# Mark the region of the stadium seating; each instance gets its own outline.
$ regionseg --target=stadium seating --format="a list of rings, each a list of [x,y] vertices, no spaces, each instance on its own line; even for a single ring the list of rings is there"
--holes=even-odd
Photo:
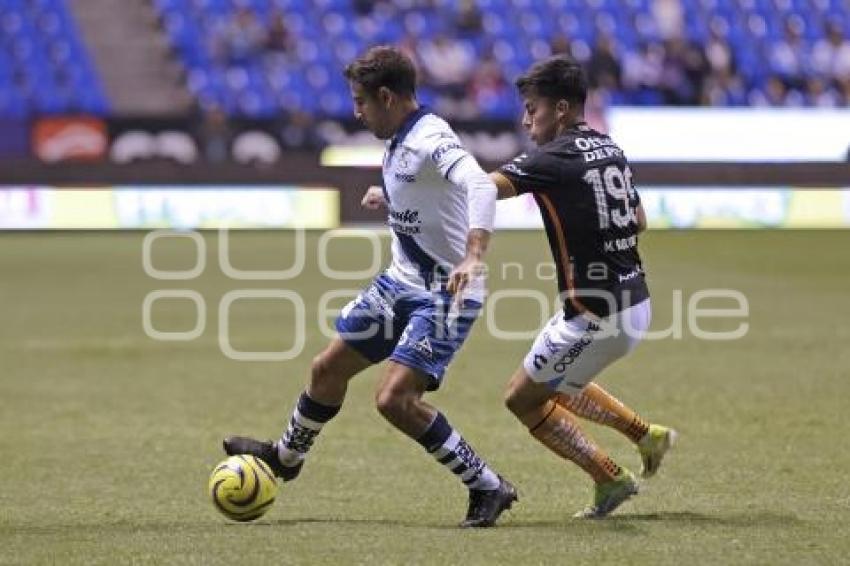
[[[99,115],[107,113],[109,106],[90,58],[64,0],[0,0],[0,117],[23,118],[33,114],[49,114],[73,112],[82,112]]]
[[[177,57],[186,68],[186,87],[205,106],[216,105],[229,114],[263,118],[294,110],[330,117],[350,117],[347,86],[341,75],[344,65],[368,45],[399,42],[414,35],[420,43],[441,34],[457,35],[479,56],[491,52],[509,80],[548,49],[554,38],[569,37],[574,54],[584,60],[590,55],[599,32],[614,37],[620,58],[643,42],[661,40],[652,18],[652,0],[478,0],[483,28],[480,34],[458,34],[454,26],[455,2],[406,2],[390,14],[379,7],[364,17],[351,0],[151,0]],[[0,0],[0,116],[26,116],[30,114],[82,111],[103,115],[109,106],[96,73],[64,0]],[[771,51],[784,40],[785,24],[791,17],[801,31],[803,49],[811,49],[824,35],[824,21],[837,21],[850,37],[850,3],[845,0],[680,0],[685,13],[685,38],[702,46],[717,29],[731,48],[737,70],[743,82],[743,93],[727,98],[725,104],[746,104],[750,95],[764,92],[772,74]],[[267,26],[276,12],[282,12],[292,40],[292,54],[278,57],[259,56],[237,62],[223,60],[213,42],[241,7],[249,8]],[[519,108],[513,92],[479,98],[481,117],[511,119]],[[610,93],[607,102],[617,104],[656,105],[666,101],[657,89],[636,89]],[[419,93],[426,102],[434,100],[436,92],[426,84]]]
[[[394,18],[385,17],[378,8],[366,18],[357,14],[351,0],[154,0],[173,46],[188,69],[188,88],[203,102],[217,104],[230,114],[270,115],[282,109],[297,109],[321,115],[349,116],[346,85],[341,78],[341,69],[363,47],[380,42],[397,42],[408,32],[423,41],[441,32],[452,32],[453,4],[408,3],[415,7],[397,11]],[[510,80],[558,35],[569,36],[575,52],[589,54],[600,29],[616,39],[619,53],[634,50],[640,41],[660,39],[652,24],[650,0],[478,0],[484,30],[480,37],[463,38],[480,55],[489,46]],[[810,48],[823,34],[823,21],[829,17],[841,22],[850,33],[850,21],[843,0],[683,0],[686,39],[703,44],[709,36],[709,24],[723,30],[748,93],[763,88],[769,72],[768,54],[772,46],[783,39],[783,24],[789,16],[797,16],[802,25],[805,45]],[[295,55],[285,63],[270,66],[259,60],[231,68],[212,57],[209,41],[217,26],[231,17],[237,6],[249,7],[266,23],[274,10],[283,10],[290,31],[295,37]],[[509,118],[517,109],[515,98],[503,96],[485,103],[483,117]],[[659,104],[664,99],[655,91],[613,93],[612,102],[628,104]],[[426,86],[420,94],[427,100],[434,95]]]

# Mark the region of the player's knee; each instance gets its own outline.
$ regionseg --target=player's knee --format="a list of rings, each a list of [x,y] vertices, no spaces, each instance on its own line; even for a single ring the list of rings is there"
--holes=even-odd
[[[505,407],[513,414],[519,418],[523,409],[523,405],[522,401],[514,388],[510,386],[508,386],[505,391],[504,398]]]
[[[320,354],[313,358],[311,365],[311,378],[312,384],[318,386],[327,385],[333,382],[335,379],[334,371],[328,357],[323,354]]]
[[[395,421],[398,417],[408,413],[414,400],[413,396],[397,388],[389,386],[380,388],[376,393],[375,399],[376,407],[380,414],[391,421]]]
[[[519,420],[524,424],[529,427],[540,420],[538,417],[544,412],[551,396],[551,392],[537,388],[531,389],[516,386],[512,383],[508,387],[505,393],[504,401],[507,409]]]

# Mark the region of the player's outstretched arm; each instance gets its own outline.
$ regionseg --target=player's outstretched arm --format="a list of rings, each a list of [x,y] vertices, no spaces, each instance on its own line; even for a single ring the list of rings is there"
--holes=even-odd
[[[450,170],[449,181],[467,192],[469,212],[469,231],[467,237],[466,255],[463,261],[455,267],[450,275],[447,287],[448,291],[459,296],[472,279],[483,273],[483,257],[487,249],[494,223],[497,188],[493,182],[472,157],[466,157]]]
[[[497,198],[500,200],[517,196],[517,192],[511,181],[506,177],[497,171],[489,173],[490,180],[497,186]]]

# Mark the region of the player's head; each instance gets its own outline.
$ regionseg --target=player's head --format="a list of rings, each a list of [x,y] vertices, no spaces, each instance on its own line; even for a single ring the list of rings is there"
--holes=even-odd
[[[371,49],[346,67],[345,76],[349,83],[356,118],[361,122],[380,139],[388,139],[393,135],[409,112],[416,107],[415,95],[416,71],[412,60],[400,49],[387,46],[378,46]]]
[[[516,85],[523,99],[524,111],[522,122],[532,140],[539,145],[549,142],[564,130],[583,118],[584,108],[588,88],[586,76],[578,62],[566,55],[558,55],[536,63],[523,75],[517,79]]]

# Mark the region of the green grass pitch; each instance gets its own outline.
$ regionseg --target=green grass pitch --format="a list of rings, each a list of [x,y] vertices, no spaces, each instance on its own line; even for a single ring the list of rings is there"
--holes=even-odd
[[[209,471],[222,457],[219,439],[231,432],[277,437],[304,382],[311,357],[326,343],[316,326],[318,300],[328,290],[361,287],[363,280],[335,282],[319,275],[316,256],[319,234],[308,234],[304,274],[290,281],[235,281],[219,268],[216,233],[205,233],[207,269],[192,281],[157,281],[145,275],[142,265],[143,234],[7,234],[0,236],[0,431],[0,563],[389,564],[521,564],[846,563],[850,546],[850,466],[848,402],[850,395],[850,232],[649,232],[641,242],[653,293],[654,329],[669,327],[677,302],[685,304],[683,337],[643,343],[634,354],[605,373],[599,381],[650,419],[677,427],[682,437],[657,477],[607,521],[583,522],[569,518],[591,495],[588,477],[539,446],[502,406],[503,386],[531,341],[496,341],[480,323],[452,367],[442,390],[429,397],[485,457],[519,487],[520,503],[494,529],[469,533],[454,527],[465,512],[466,494],[459,482],[378,416],[372,400],[378,369],[357,377],[341,415],[323,431],[297,482],[283,486],[273,509],[255,524],[233,524],[218,515],[205,494]],[[292,362],[237,362],[224,357],[219,347],[219,305],[224,294],[239,289],[288,289],[303,295],[307,322],[305,352]],[[246,351],[286,350],[293,344],[293,309],[280,300],[238,300],[231,305],[229,339],[234,349]],[[203,297],[207,317],[203,335],[189,342],[155,342],[142,331],[142,303],[156,289],[192,289]],[[498,233],[490,256],[491,290],[531,288],[553,298],[555,282],[536,278],[535,265],[551,261],[542,233]],[[687,328],[688,298],[703,288],[737,289],[749,299],[749,333],[741,340],[722,342],[700,340]],[[290,233],[234,233],[231,264],[238,269],[282,269],[292,262],[293,238]],[[186,331],[196,325],[195,306],[186,299],[157,301],[151,309],[153,324],[160,331]],[[159,270],[189,269],[195,264],[194,243],[185,238],[156,241],[151,257]],[[504,299],[494,311],[502,330],[534,331],[540,317],[534,302]],[[367,240],[331,240],[328,259],[334,269],[362,269],[370,263]],[[636,470],[638,456],[622,436],[590,424],[587,430],[623,464]],[[741,320],[700,321],[707,330],[733,329]],[[521,280],[515,266],[501,273],[503,262],[520,263],[526,270]]]

